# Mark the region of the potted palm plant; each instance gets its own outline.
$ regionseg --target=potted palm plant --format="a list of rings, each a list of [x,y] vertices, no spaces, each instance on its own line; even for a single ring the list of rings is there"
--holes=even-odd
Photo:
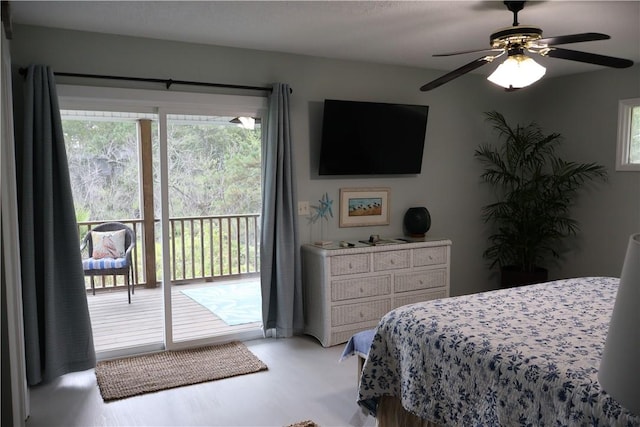
[[[584,184],[597,179],[607,180],[606,168],[595,163],[580,163],[565,161],[556,155],[556,150],[563,138],[558,132],[545,135],[538,124],[510,126],[501,114],[495,111],[486,113],[488,121],[499,135],[500,144],[483,144],[475,150],[475,157],[481,161],[484,167],[481,180],[493,186],[498,200],[483,207],[483,220],[492,226],[488,246],[482,256],[491,262],[490,267],[500,266],[501,272],[501,286],[506,287],[542,282],[547,280],[546,264],[550,259],[559,258],[564,251],[562,244],[563,240],[579,231],[577,221],[571,217],[571,208]]]

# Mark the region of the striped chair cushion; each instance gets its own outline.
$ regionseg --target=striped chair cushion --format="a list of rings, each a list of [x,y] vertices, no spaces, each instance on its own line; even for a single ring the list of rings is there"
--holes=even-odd
[[[82,263],[84,270],[89,270],[112,269],[123,268],[127,266],[126,257],[120,258],[105,258],[95,259],[93,258],[83,259]]]

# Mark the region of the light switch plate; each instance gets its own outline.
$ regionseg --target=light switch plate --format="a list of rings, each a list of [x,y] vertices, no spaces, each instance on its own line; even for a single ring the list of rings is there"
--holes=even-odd
[[[306,216],[309,215],[310,211],[309,202],[307,201],[299,201],[298,204],[298,215],[302,216]]]

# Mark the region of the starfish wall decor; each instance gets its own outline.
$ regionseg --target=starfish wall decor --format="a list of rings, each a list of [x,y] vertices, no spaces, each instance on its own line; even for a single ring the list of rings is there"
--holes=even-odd
[[[309,218],[310,223],[316,223],[319,219],[323,219],[328,221],[329,217],[333,218],[333,214],[332,209],[333,200],[329,199],[328,193],[325,193],[318,202],[318,205],[311,206],[315,212]]]

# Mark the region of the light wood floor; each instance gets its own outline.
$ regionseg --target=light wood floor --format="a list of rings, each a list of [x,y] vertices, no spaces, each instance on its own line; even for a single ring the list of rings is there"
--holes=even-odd
[[[89,291],[87,298],[91,318],[95,349],[98,354],[120,349],[153,344],[160,344],[164,343],[163,289],[159,287],[154,289],[138,288],[132,296],[132,303],[128,304],[126,290],[98,292],[93,296]],[[174,341],[183,341],[245,333],[260,330],[261,322],[230,326],[210,311],[181,292],[181,290],[260,280],[255,278],[250,279],[172,286],[173,334]]]
[[[108,403],[102,402],[93,370],[65,375],[51,383],[31,389],[31,416],[26,423],[27,427],[54,426],[82,427],[93,426],[283,426],[310,418],[322,427],[375,426],[375,419],[363,415],[356,404],[357,392],[357,357],[338,362],[343,349],[341,345],[325,349],[312,337],[302,336],[288,339],[265,339],[246,341],[248,348],[268,365],[268,371],[143,395]]]

